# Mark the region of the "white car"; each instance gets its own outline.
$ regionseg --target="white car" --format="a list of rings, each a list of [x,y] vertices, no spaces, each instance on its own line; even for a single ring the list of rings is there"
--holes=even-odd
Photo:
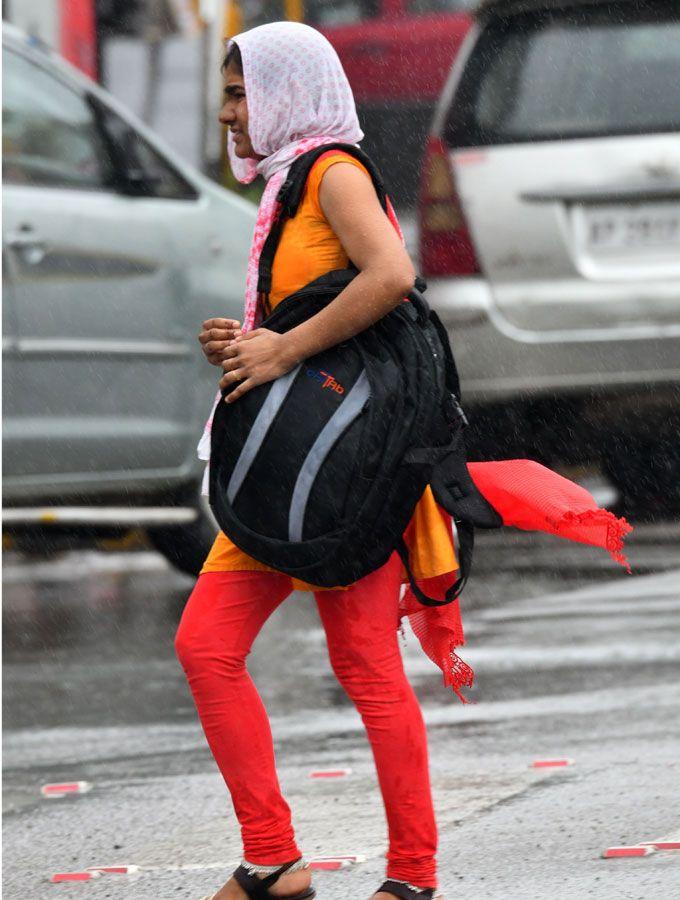
[[[195,451],[221,372],[207,363],[196,340],[203,319],[216,314],[241,319],[247,261],[256,207],[210,181],[180,159],[113,98],[58,57],[34,45],[21,31],[5,26],[3,38],[3,158],[4,178],[3,229],[4,473],[5,527],[18,531],[45,520],[71,527],[148,525],[151,539],[178,567],[195,573],[205,556],[216,531],[208,506],[198,499],[203,465]],[[48,514],[34,515],[35,507],[49,507]]]
[[[479,457],[528,455],[550,462],[575,463],[599,459],[631,507],[680,508],[680,5],[669,0],[641,4],[630,0],[497,0],[483,3],[443,91],[425,154],[419,220],[421,269],[429,285],[427,297],[447,325],[461,371],[465,404],[471,413],[473,449]]]

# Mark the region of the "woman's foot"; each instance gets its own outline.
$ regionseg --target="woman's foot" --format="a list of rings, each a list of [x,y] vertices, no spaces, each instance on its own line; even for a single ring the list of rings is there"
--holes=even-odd
[[[285,873],[272,885],[268,889],[272,896],[284,898],[291,897],[303,892],[310,886],[312,879],[311,871],[307,869],[301,869],[292,873]],[[210,900],[247,900],[248,896],[232,876],[227,882]],[[395,900],[388,896],[385,900]]]

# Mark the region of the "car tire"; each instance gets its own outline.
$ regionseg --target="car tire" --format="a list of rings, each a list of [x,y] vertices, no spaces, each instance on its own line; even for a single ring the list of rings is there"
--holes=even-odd
[[[177,505],[195,505],[198,513],[196,519],[188,524],[178,525],[159,526],[147,529],[146,533],[150,544],[164,556],[173,567],[193,577],[197,576],[207,556],[219,530],[209,505],[208,498],[200,494],[200,487],[196,487],[192,495],[177,498]]]

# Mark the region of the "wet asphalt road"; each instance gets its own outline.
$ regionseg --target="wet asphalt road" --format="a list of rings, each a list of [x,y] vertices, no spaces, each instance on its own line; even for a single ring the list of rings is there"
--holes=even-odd
[[[476,670],[475,705],[462,706],[441,684],[440,676],[409,633],[402,652],[428,722],[434,791],[440,831],[440,879],[445,900],[514,900],[587,898],[667,900],[680,896],[680,851],[631,860],[601,860],[604,847],[659,838],[680,830],[680,524],[639,526],[629,554],[637,575],[629,577],[600,551],[518,533],[485,535],[479,542],[473,579],[463,605],[468,644],[463,655]],[[4,561],[4,897],[198,898],[220,885],[239,858],[238,832],[228,796],[205,743],[171,641],[192,581],[169,570],[158,555],[142,550],[124,553],[81,552],[32,562],[7,552]],[[330,671],[321,628],[311,595],[295,594],[273,615],[256,643],[248,665],[271,715],[282,784],[306,855],[364,854],[368,861],[347,870],[316,874],[320,900],[367,899],[383,878],[385,823],[370,752],[359,718]],[[141,865],[139,875],[105,876],[88,884],[50,885],[51,873],[122,862]],[[91,793],[63,800],[41,799],[40,784],[64,780],[92,781]],[[311,768],[351,766],[347,779],[321,782],[308,778]],[[573,757],[574,766],[552,771],[529,768],[535,757]]]

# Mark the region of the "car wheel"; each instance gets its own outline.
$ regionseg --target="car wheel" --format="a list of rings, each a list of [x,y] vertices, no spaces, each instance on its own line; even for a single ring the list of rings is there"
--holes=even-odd
[[[193,497],[184,497],[184,503],[178,498],[179,505],[195,505],[198,512],[196,519],[188,524],[178,525],[159,526],[147,529],[147,536],[151,545],[164,556],[172,566],[189,575],[197,576],[214,541],[219,529],[208,503],[208,498],[200,494],[200,487],[197,487]]]

